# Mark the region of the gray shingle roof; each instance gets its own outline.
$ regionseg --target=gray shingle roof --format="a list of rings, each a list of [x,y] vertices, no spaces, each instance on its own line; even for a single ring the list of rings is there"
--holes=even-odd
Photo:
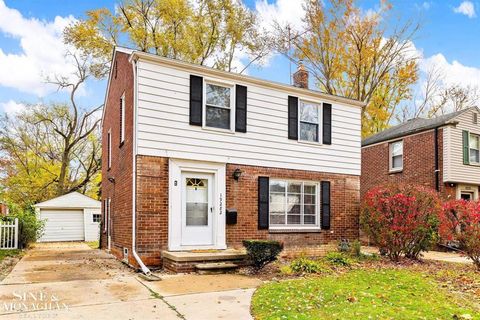
[[[447,114],[434,118],[429,119],[423,118],[414,118],[398,125],[385,130],[367,138],[362,141],[362,146],[366,146],[384,141],[402,137],[408,135],[415,133],[432,129],[442,126],[446,124],[462,113],[477,107],[465,109],[455,112]]]

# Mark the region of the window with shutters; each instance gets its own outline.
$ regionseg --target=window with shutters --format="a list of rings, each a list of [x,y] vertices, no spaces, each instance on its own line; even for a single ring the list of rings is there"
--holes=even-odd
[[[234,117],[233,86],[229,86],[213,83],[205,82],[205,99],[204,118],[205,120],[204,125],[205,127],[230,130],[234,130]]]
[[[389,146],[389,160],[390,172],[394,172],[403,170],[403,139],[402,141],[398,141],[390,143]]]
[[[270,179],[269,198],[269,220],[270,228],[286,228],[290,229],[295,228],[319,228],[319,184],[314,182],[281,180],[274,180]]]
[[[317,142],[321,141],[321,121],[322,111],[321,104],[318,104],[305,101],[300,101],[299,106],[299,140],[302,141],[313,142]]]
[[[480,136],[478,135],[470,134],[469,141],[469,162],[472,164],[480,164]]]
[[[122,145],[125,139],[125,93],[123,93],[120,99],[120,113],[119,111],[120,117],[120,146]]]

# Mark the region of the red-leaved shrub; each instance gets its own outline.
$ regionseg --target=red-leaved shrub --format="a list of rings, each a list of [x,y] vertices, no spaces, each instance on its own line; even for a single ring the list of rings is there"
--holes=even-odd
[[[480,202],[478,201],[453,200],[444,203],[440,220],[441,222],[439,229],[440,235],[444,240],[451,241],[456,241],[468,257],[472,259],[478,270],[480,270]]]
[[[363,202],[360,218],[362,228],[370,238],[391,260],[398,261],[401,255],[417,259],[421,252],[429,249],[437,240],[439,217],[441,210],[441,202],[436,192],[425,187],[412,185],[389,185],[391,186],[376,187],[367,192]]]

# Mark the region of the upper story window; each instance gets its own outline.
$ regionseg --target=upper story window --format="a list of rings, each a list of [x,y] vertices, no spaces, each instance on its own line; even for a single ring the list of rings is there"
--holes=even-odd
[[[232,89],[231,87],[208,83],[206,83],[205,116],[205,126],[210,127],[230,130],[232,127],[232,120],[233,116],[232,109]]]
[[[111,130],[109,130],[107,136],[107,169],[110,169],[111,167],[111,157],[112,159],[111,150]]]
[[[470,134],[469,145],[469,157],[470,163],[479,164],[480,164],[480,136],[476,135]]]
[[[320,105],[307,102],[303,101],[300,101],[299,112],[299,140],[304,141],[319,142],[321,110]]]
[[[403,139],[402,141],[398,141],[390,143],[389,148],[390,157],[389,155],[390,168],[390,171],[399,171],[403,169]]]
[[[292,228],[319,227],[319,187],[317,183],[313,182],[309,182],[278,180],[271,180],[270,181],[269,219],[271,228]]]
[[[125,138],[125,93],[123,93],[120,99],[120,108],[119,112],[120,116],[120,144],[122,144],[124,142]]]

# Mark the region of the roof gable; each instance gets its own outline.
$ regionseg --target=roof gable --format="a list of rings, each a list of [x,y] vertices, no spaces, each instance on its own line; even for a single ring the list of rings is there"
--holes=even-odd
[[[36,204],[35,207],[40,208],[101,208],[101,202],[84,195],[77,192],[71,192],[73,193],[66,194],[43,202]]]

